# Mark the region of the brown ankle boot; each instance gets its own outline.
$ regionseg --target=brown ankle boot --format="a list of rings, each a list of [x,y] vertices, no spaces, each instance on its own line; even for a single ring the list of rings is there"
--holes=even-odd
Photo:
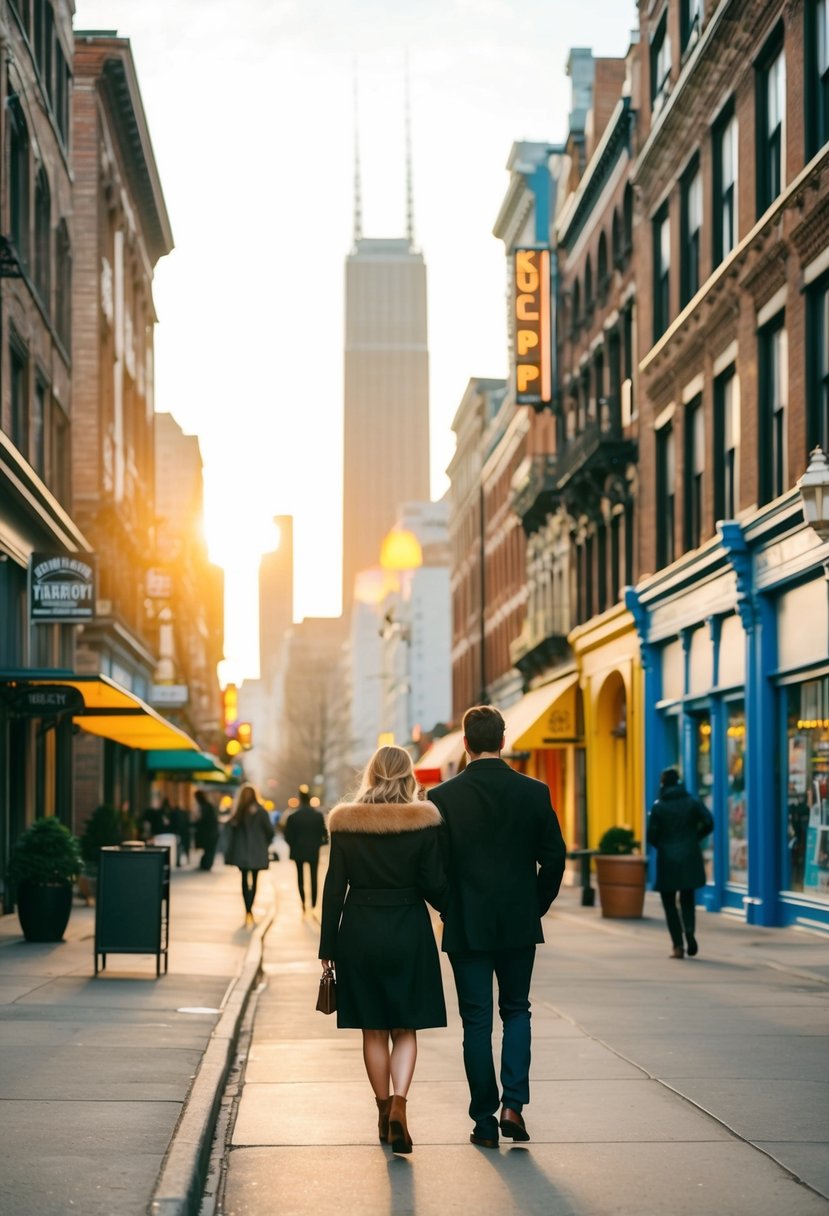
[[[375,1098],[378,1110],[378,1133],[380,1141],[384,1143],[388,1141],[389,1129],[389,1113],[392,1099],[389,1097],[385,1098]]]
[[[389,1115],[389,1139],[393,1152],[401,1154],[411,1154],[413,1143],[408,1131],[407,1122],[406,1098],[395,1095],[391,1099]]]

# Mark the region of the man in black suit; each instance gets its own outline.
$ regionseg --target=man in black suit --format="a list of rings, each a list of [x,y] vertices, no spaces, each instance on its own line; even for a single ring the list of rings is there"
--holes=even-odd
[[[540,921],[559,892],[567,852],[546,784],[515,772],[500,756],[505,740],[505,723],[497,708],[477,705],[467,711],[463,718],[464,744],[470,761],[460,774],[429,792],[443,816],[450,884],[443,939],[453,969],[464,1030],[464,1063],[471,1095],[469,1113],[474,1122],[470,1142],[488,1148],[497,1148],[499,1123],[503,1135],[517,1141],[529,1140],[521,1111],[529,1100],[530,1030],[529,992],[536,945],[544,940]],[[499,1093],[492,1053],[493,977],[497,978],[499,1011],[503,1026],[500,1075],[502,1110],[498,1120]]]

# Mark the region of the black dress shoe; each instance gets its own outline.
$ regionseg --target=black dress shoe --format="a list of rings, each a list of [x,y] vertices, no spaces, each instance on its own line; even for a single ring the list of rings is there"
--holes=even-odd
[[[522,1114],[505,1106],[501,1110],[500,1128],[503,1135],[515,1141],[525,1142],[530,1140],[530,1136],[526,1129]]]
[[[470,1142],[477,1146],[496,1150],[499,1146],[499,1140],[496,1134],[494,1139],[490,1133],[481,1133],[474,1131],[470,1135]]]
[[[689,957],[695,957],[698,953],[698,943],[693,935],[687,935],[687,953]]]

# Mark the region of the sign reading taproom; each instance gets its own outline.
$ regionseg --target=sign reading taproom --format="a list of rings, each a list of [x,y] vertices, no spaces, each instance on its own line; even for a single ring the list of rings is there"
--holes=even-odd
[[[53,555],[33,553],[30,564],[30,617],[33,622],[59,623],[80,622],[93,619],[95,603],[95,570],[91,557],[85,554],[83,558],[71,555]]]
[[[517,404],[527,404],[539,409],[552,402],[552,380],[550,314],[550,250],[534,248],[518,248],[514,254],[514,310],[516,397]]]

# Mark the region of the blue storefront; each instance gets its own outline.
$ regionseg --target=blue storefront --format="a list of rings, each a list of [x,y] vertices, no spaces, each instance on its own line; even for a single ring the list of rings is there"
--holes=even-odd
[[[710,911],[727,910],[761,926],[796,924],[829,930],[829,584],[826,571],[829,549],[803,521],[801,498],[796,489],[745,520],[720,523],[718,538],[627,592],[627,604],[634,616],[640,641],[644,674],[646,801],[654,800],[661,769],[673,763],[682,770],[687,786],[705,801],[714,815],[716,829],[705,845],[708,882],[699,898]]]

